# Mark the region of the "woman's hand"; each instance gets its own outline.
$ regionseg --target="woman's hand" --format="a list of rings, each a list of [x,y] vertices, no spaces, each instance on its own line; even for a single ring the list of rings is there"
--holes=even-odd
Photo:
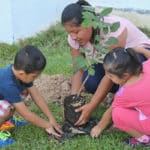
[[[90,133],[91,137],[96,138],[101,134],[102,130],[98,124],[97,125],[93,127]]]
[[[141,54],[147,58],[150,58],[150,50],[146,49],[142,47],[135,47],[133,48],[134,50],[135,51],[140,54]]]
[[[78,126],[85,124],[89,119],[93,110],[92,111],[91,106],[88,102],[88,104],[86,104],[83,106],[75,110],[77,112],[81,112],[81,115],[77,122],[76,121],[75,125]]]
[[[142,54],[143,50],[143,49],[146,50],[144,48],[140,47],[134,47],[134,49],[133,47],[134,51],[140,54]]]

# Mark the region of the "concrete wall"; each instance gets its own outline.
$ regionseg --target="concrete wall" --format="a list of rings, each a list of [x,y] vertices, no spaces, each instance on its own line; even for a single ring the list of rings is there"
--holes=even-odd
[[[150,10],[150,0],[91,0],[90,2],[90,0],[88,1],[94,5],[97,5],[105,7],[121,8],[123,9],[125,8],[137,10]]]
[[[49,0],[0,0],[0,42],[4,42],[11,43],[21,38],[24,38],[35,35],[36,33],[46,29],[46,28],[60,20],[60,16],[63,9],[66,5],[72,2],[76,2],[78,0],[53,0],[55,1]],[[146,21],[146,27],[150,28],[149,24],[150,24],[150,15],[145,12],[143,14],[137,15],[137,12],[132,13],[132,17],[130,16],[131,12],[127,13],[129,14],[124,13],[122,14],[122,10],[125,12],[123,8],[129,8],[135,10],[141,8],[141,10],[149,9],[150,11],[149,5],[150,7],[150,1],[148,0],[136,1],[138,0],[128,0],[127,4],[126,1],[122,0],[112,0],[114,1],[106,0],[91,0],[93,1],[89,1],[92,5],[96,6],[120,8],[122,9],[121,11],[116,11],[115,14],[124,16],[131,19],[132,20],[138,24],[142,23],[144,27]]]
[[[60,20],[60,15],[65,5],[71,2],[75,2],[72,0],[57,0],[51,1],[53,0],[42,0],[44,1],[38,0],[0,0],[0,13],[1,11],[0,20],[0,42],[4,42],[11,43],[21,38],[24,38],[35,35],[38,32],[45,29],[51,25],[55,23]]]
[[[12,42],[13,38],[13,34],[12,23],[12,14],[11,9],[10,0],[5,0],[4,3],[3,1],[1,5],[0,3],[0,42]]]

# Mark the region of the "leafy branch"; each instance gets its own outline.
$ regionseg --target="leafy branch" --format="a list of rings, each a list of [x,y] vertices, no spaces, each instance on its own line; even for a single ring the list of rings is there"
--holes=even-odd
[[[81,48],[80,52],[84,53],[89,57],[79,56],[75,59],[75,63],[76,65],[74,69],[74,72],[76,72],[81,68],[88,71],[88,73],[87,77],[83,82],[79,91],[78,93],[79,95],[85,83],[88,79],[90,75],[95,75],[94,64],[101,63],[103,59],[103,55],[104,55],[110,50],[108,49],[112,44],[116,44],[118,43],[118,39],[114,37],[109,37],[105,39],[104,38],[103,36],[108,37],[106,36],[112,32],[116,32],[120,25],[120,22],[108,23],[104,22],[104,17],[109,15],[112,11],[112,8],[106,8],[101,11],[102,12],[95,13],[95,8],[91,6],[85,6],[82,8],[86,11],[83,11],[83,19],[82,26],[86,28],[92,26],[94,34],[95,34],[93,40],[93,51],[92,53],[90,49]]]

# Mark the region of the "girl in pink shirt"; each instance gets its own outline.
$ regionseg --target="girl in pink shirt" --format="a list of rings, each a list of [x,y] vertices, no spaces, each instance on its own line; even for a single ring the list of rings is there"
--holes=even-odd
[[[150,59],[146,61],[142,64],[138,58],[135,52],[130,48],[126,49],[122,48],[116,48],[110,52],[105,56],[103,65],[106,73],[106,76],[110,79],[115,83],[120,85],[119,89],[115,95],[114,100],[111,107],[106,111],[101,120],[96,126],[92,129],[91,134],[92,137],[97,137],[102,131],[110,121],[112,115],[113,122],[115,127],[127,133],[133,137],[125,141],[132,146],[141,144],[146,145],[150,145],[150,90]]]
[[[62,12],[61,21],[65,29],[68,33],[68,41],[71,51],[72,59],[75,60],[77,56],[81,56],[90,57],[93,53],[94,49],[93,48],[93,39],[95,35],[95,31],[92,26],[90,26],[86,28],[81,26],[83,19],[82,12],[83,14],[83,6],[91,6],[88,2],[79,0],[78,2],[67,5]],[[150,57],[150,51],[147,49],[150,49],[150,39],[141,31],[133,24],[129,21],[127,19],[116,16],[106,16],[108,17],[104,17],[104,22],[109,23],[120,22],[120,26],[118,30],[116,32],[105,35],[101,32],[99,33],[101,37],[105,40],[111,36],[115,36],[118,40],[118,44],[114,44],[109,47],[110,50],[116,47],[133,48],[139,53],[139,58],[143,61]],[[81,125],[87,122],[92,112],[103,100],[106,96],[108,92],[113,92],[113,93],[117,91],[118,87],[117,85],[112,83],[112,82],[105,74],[102,63],[98,63],[93,66],[95,70],[95,75],[89,77],[85,84],[86,91],[87,91],[94,94],[90,102],[76,110],[77,112],[81,112],[81,115],[79,119],[76,123],[76,125]],[[78,72],[72,75],[72,85],[71,94],[77,94],[80,88],[83,81],[87,76],[88,72],[82,68],[78,70]],[[80,51],[82,47],[89,49],[91,51],[88,53],[84,53]],[[72,67],[76,66],[74,63]],[[94,53],[95,56],[97,54],[95,53]]]

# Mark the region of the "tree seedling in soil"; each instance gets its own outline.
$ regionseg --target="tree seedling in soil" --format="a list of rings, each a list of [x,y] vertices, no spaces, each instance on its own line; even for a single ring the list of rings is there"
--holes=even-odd
[[[97,12],[95,12],[96,10],[97,9],[91,6],[87,6],[83,8],[86,11],[83,11],[83,19],[84,17],[82,24],[83,27],[87,27],[92,26],[93,28],[94,35],[93,42],[93,47],[94,49],[92,53],[91,52],[89,49],[86,49],[82,48],[81,51],[82,52],[86,54],[90,54],[90,56],[88,55],[90,57],[78,56],[74,61],[75,65],[76,64],[74,68],[74,73],[75,73],[80,69],[88,70],[88,74],[84,81],[83,82],[77,94],[78,95],[72,95],[68,97],[65,98],[64,103],[64,114],[65,120],[66,120],[73,124],[72,125],[79,119],[80,115],[80,113],[75,112],[75,109],[80,107],[84,105],[86,102],[86,100],[80,95],[85,83],[88,79],[90,75],[91,76],[95,74],[94,68],[94,64],[101,63],[102,63],[103,55],[105,55],[109,50],[107,49],[111,46],[109,45],[115,44],[118,42],[117,38],[113,37],[108,37],[110,38],[105,39],[99,34],[101,33],[106,35],[106,36],[112,32],[114,32],[119,28],[120,24],[120,22],[116,22],[111,24],[109,23],[105,23],[104,21],[104,17],[108,15],[112,12],[112,8],[106,8],[101,11]]]
[[[82,8],[86,11],[83,11],[83,21],[82,25],[83,27],[87,27],[92,26],[93,28],[94,35],[92,43],[93,43],[93,52],[92,52],[88,49],[81,49],[80,51],[86,54],[90,57],[79,56],[72,62],[76,64],[74,68],[74,73],[76,73],[79,69],[83,69],[88,71],[88,75],[87,76],[83,82],[77,94],[75,95],[71,95],[65,98],[64,101],[64,121],[63,130],[64,130],[66,134],[61,138],[60,139],[66,138],[73,137],[75,134],[72,134],[73,130],[71,129],[73,128],[78,130],[78,133],[76,131],[76,135],[77,134],[81,134],[84,129],[88,129],[88,131],[82,133],[90,133],[89,129],[90,130],[98,121],[89,121],[88,123],[81,127],[75,127],[74,125],[79,118],[81,114],[80,112],[75,112],[75,108],[76,109],[84,105],[85,105],[86,101],[84,97],[81,96],[81,92],[85,84],[89,77],[95,74],[94,68],[94,64],[101,63],[102,63],[103,55],[104,55],[109,51],[108,49],[110,45],[115,44],[119,41],[114,37],[109,37],[108,39],[104,39],[101,35],[100,33],[107,35],[112,32],[114,32],[119,28],[120,24],[119,22],[116,22],[112,24],[104,22],[104,17],[108,15],[112,12],[112,8],[106,8],[104,9],[100,12],[95,13],[95,8],[90,6]]]

